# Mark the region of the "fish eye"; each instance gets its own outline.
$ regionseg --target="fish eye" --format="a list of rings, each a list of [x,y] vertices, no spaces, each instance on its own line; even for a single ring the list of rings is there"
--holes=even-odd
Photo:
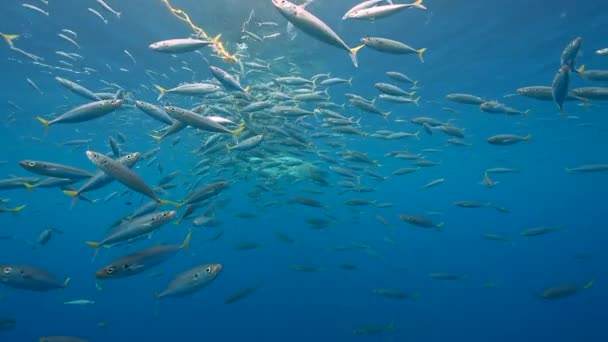
[[[6,274],[8,274],[12,272],[12,268],[10,267],[6,267],[3,269],[3,273]]]
[[[108,274],[112,274],[115,270],[113,266],[108,267],[106,269],[106,273]]]
[[[207,267],[205,270],[205,271],[207,274],[211,273],[211,267]]]
[[[168,215],[166,212],[162,214],[163,217],[167,217]]]
[[[36,163],[32,161],[28,161],[30,162],[27,162],[27,165],[31,167],[37,166],[36,165]]]
[[[198,274],[200,273],[195,273],[194,275],[194,279],[198,279],[200,275]]]

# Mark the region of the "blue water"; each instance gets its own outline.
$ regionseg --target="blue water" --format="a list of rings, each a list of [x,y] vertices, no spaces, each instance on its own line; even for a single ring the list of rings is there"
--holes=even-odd
[[[376,22],[339,20],[357,1],[317,0],[307,8],[325,21],[353,47],[364,36],[381,36],[428,48],[423,64],[414,56],[390,56],[365,48],[359,52],[359,69],[353,68],[345,52],[318,42],[300,32],[293,42],[286,39],[285,21],[268,0],[182,0],[173,2],[212,36],[220,33],[230,52],[241,39],[241,25],[255,9],[253,22],[274,21],[280,25],[265,32],[282,32],[278,39],[261,43],[248,41],[250,54],[265,60],[288,55],[307,78],[320,72],[353,79],[353,87],[337,86],[329,90],[335,103],[345,103],[344,91],[371,97],[378,95],[373,83],[390,81],[382,75],[389,70],[401,71],[420,81],[421,106],[378,104],[392,113],[388,120],[364,113],[361,128],[370,133],[380,129],[414,132],[421,127],[395,120],[427,115],[466,128],[467,148],[450,146],[441,132],[415,140],[392,141],[350,136],[335,138],[350,149],[364,152],[383,165],[374,170],[390,178],[381,182],[363,174],[361,184],[375,188],[375,192],[340,194],[339,176],[330,172],[326,189],[307,181],[278,183],[285,194],[262,193],[261,199],[247,196],[256,186],[256,178],[215,169],[202,183],[211,182],[216,174],[234,181],[217,199],[229,201],[217,209],[218,228],[195,228],[191,250],[178,255],[152,272],[130,278],[103,282],[103,289],[96,288],[95,271],[113,259],[156,243],[179,243],[191,224],[167,225],[150,240],[125,247],[101,250],[94,262],[85,241],[102,239],[106,227],[147,200],[135,193],[94,204],[80,201],[70,210],[70,200],[57,189],[13,190],[0,193],[1,198],[11,198],[8,206],[27,205],[18,215],[0,213],[0,235],[14,235],[14,240],[0,242],[0,264],[31,264],[72,280],[65,290],[39,293],[0,287],[0,317],[16,318],[17,328],[0,332],[0,341],[34,341],[45,335],[71,335],[94,341],[311,341],[367,340],[372,341],[545,341],[608,341],[605,323],[607,264],[605,221],[607,174],[567,174],[563,168],[592,163],[608,163],[606,104],[598,101],[584,107],[569,101],[561,118],[554,104],[520,97],[502,98],[525,85],[550,85],[564,47],[577,36],[585,38],[578,62],[590,69],[608,69],[608,57],[593,53],[608,46],[605,36],[608,6],[605,1],[425,1],[428,11],[410,10]],[[123,150],[144,152],[158,146],[148,135],[159,125],[136,109],[117,112],[92,122],[51,126],[47,136],[35,116],[58,114],[85,101],[56,84],[54,76],[66,77],[98,92],[106,87],[100,80],[117,83],[139,99],[155,103],[157,94],[144,70],[167,74],[161,85],[167,87],[210,78],[207,62],[197,53],[176,57],[147,50],[150,42],[187,36],[193,32],[158,0],[105,1],[123,14],[119,20],[92,1],[50,0],[49,6],[34,0],[30,3],[50,11],[49,17],[22,7],[19,1],[10,0],[0,3],[0,32],[20,34],[16,47],[45,58],[44,63],[58,65],[57,49],[83,55],[82,65],[100,71],[87,76],[43,69],[0,43],[2,148],[0,176],[30,176],[17,162],[24,159],[46,160],[95,171],[82,149],[73,149],[58,144],[71,139],[93,139],[85,148],[108,153],[107,138],[121,132],[128,137]],[[171,146],[172,137],[161,143],[158,157],[165,173],[182,169],[178,184],[166,197],[180,201],[188,192],[185,182],[199,179],[188,172],[199,159],[191,153],[202,141],[186,129],[179,144]],[[222,263],[225,269],[213,283],[193,296],[155,301],[153,293],[164,288],[175,274],[202,263]],[[485,114],[475,107],[447,102],[443,96],[452,92],[469,93],[531,111],[528,117]],[[407,148],[414,152],[430,147],[442,150],[427,157],[442,164],[404,176],[390,176],[393,170],[410,165],[408,161],[384,157],[385,152]],[[326,230],[312,230],[304,219],[324,216],[319,209],[287,203],[295,195],[312,197],[322,202],[336,219]],[[399,213],[423,214],[432,210],[443,214],[432,219],[446,223],[442,232],[410,226],[399,220]],[[593,280],[593,287],[557,301],[538,298],[545,288],[566,283],[585,284]],[[488,145],[486,138],[499,133],[532,134],[531,142],[505,147]],[[521,173],[491,176],[500,183],[491,190],[479,185],[485,168],[500,166],[518,168]],[[491,208],[463,209],[451,204],[460,200],[492,202],[510,209],[507,215]],[[395,300],[372,293],[377,288],[392,288],[421,295],[418,300]],[[346,207],[343,202],[351,197],[395,203],[392,208]],[[39,233],[49,225],[64,231],[46,246],[31,248]],[[562,230],[530,239],[520,236],[520,231],[538,226],[561,226]],[[155,164],[147,168],[144,161],[134,170],[153,185],[162,177]],[[384,326],[393,321],[394,330],[367,336],[354,336],[353,329],[369,326]],[[257,291],[235,304],[224,304],[224,298],[244,287],[259,286]],[[77,31],[80,51],[56,35],[63,28]],[[462,280],[438,281],[428,276],[435,271],[461,274]],[[125,186],[115,183],[88,196],[101,199]],[[83,307],[63,305],[66,300],[93,299],[96,305]],[[370,248],[338,252],[334,247],[362,242]],[[233,249],[234,243],[257,242],[262,247],[246,251]],[[289,265],[311,265],[321,270],[313,273],[292,271]],[[189,98],[173,96],[168,100],[184,108],[194,104]],[[507,242],[481,239],[485,232],[511,237]],[[225,69],[233,68],[202,49],[207,60]],[[296,241],[290,246],[272,235],[278,230]],[[427,190],[421,187],[440,176],[446,183]],[[86,10],[94,7],[109,20],[107,25]],[[584,81],[573,75],[571,86],[599,85]],[[45,93],[41,95],[25,81],[30,77]],[[263,209],[255,205],[277,200],[280,205]],[[239,212],[256,212],[256,218],[237,218]],[[343,262],[358,266],[351,272],[338,268]],[[374,216],[381,215],[392,224],[385,228]],[[325,193],[314,196],[303,191],[312,187]],[[138,60],[135,66],[122,50],[126,49]],[[217,242],[209,240],[220,229],[224,234]],[[183,60],[196,74],[180,70]],[[256,76],[240,80],[247,85],[256,83]],[[330,149],[319,139],[313,149]],[[6,102],[14,102],[24,110],[17,111]],[[458,113],[445,112],[441,107],[453,107]],[[345,113],[361,114],[348,106]],[[313,117],[305,121],[321,126]]]

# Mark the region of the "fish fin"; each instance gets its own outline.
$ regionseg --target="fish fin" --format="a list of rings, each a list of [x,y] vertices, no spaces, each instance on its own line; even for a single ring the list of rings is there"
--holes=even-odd
[[[419,102],[421,98],[419,95],[413,102],[414,102],[416,106],[419,106]]]
[[[531,134],[529,134],[524,137],[523,138],[524,141],[529,142],[531,138]]]
[[[123,13],[120,12],[116,12],[117,17],[120,19],[121,18],[121,14]]]
[[[440,231],[442,231],[444,226],[446,225],[444,224],[446,223],[442,222],[440,223],[436,225],[435,224],[435,228],[439,230]]]
[[[232,148],[229,144],[226,144],[227,152],[230,152]]]
[[[350,77],[347,81],[348,84],[352,86],[352,83],[353,77]]]
[[[43,124],[44,128],[44,135],[46,136],[48,132],[48,129],[51,124],[51,122],[50,121],[43,118],[39,116],[37,116],[36,119]]]
[[[248,86],[243,89],[246,94],[250,94],[249,93],[251,89],[251,88],[252,87]]]
[[[417,131],[414,135],[417,140],[420,140],[419,133],[420,135],[420,131]]]
[[[152,135],[149,136],[154,139],[157,143],[160,143],[161,139],[162,141],[162,136]]]
[[[234,135],[237,135],[241,133],[245,128],[245,124],[243,123],[241,123],[239,128],[236,129],[230,132]]]
[[[568,173],[573,173],[573,169],[569,168],[564,168],[564,170]]]
[[[387,325],[384,330],[387,332],[393,332],[395,330],[395,326],[394,321],[390,321]]]
[[[97,242],[90,241],[86,241],[85,244],[90,247],[97,249],[101,246],[101,244]]]
[[[36,187],[36,186],[26,182],[22,184],[27,188],[28,192],[29,192],[33,191]]]
[[[68,277],[64,280],[63,285],[64,288],[68,286],[70,282],[71,278],[69,277]]]
[[[0,36],[6,41],[9,46],[13,46],[13,45],[12,41],[17,39],[21,36],[20,35],[14,34],[8,34],[0,33]]]
[[[581,73],[585,71],[585,66],[584,64],[582,65],[577,69],[575,70],[579,73]]]
[[[63,193],[68,196],[73,197],[78,197],[78,195],[79,195],[77,191],[65,190],[64,189]]]
[[[528,109],[529,110],[525,110],[522,114],[525,116],[527,116],[529,114],[530,110]]]
[[[174,206],[178,208],[181,206],[181,203],[176,202],[168,200],[159,200],[159,204],[166,205],[170,205]]]
[[[357,67],[358,67],[357,53],[361,48],[365,47],[365,44],[362,44],[354,48],[350,48],[349,50],[350,52],[350,56],[354,66]]]
[[[589,281],[586,285],[583,286],[583,289],[589,289],[593,287],[593,281]]]
[[[166,94],[167,90],[159,85],[155,84],[154,83],[154,87],[159,91],[159,95],[157,99],[157,101],[160,101]]]
[[[155,299],[160,299],[161,297],[161,293],[157,292],[152,293],[154,294]]]
[[[16,215],[17,214],[26,207],[26,205],[22,205],[14,208],[9,209],[9,211]]]
[[[423,5],[423,0],[417,0],[413,5],[413,7],[415,7],[423,10],[427,10],[427,7]]]
[[[422,48],[418,50],[417,49],[417,53],[419,58],[422,63],[424,63],[424,58],[423,56],[424,52],[428,49],[426,48]]]
[[[192,233],[192,231],[190,231],[187,235],[184,240],[180,246],[180,249],[186,249],[190,250],[190,244]]]
[[[421,295],[418,293],[414,293],[409,296],[414,300],[416,300],[420,299]]]

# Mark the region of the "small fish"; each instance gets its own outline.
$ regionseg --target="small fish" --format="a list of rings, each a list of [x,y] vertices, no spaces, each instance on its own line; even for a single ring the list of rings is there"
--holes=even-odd
[[[596,52],[595,52],[597,55],[606,56],[608,55],[608,48],[604,48],[596,50]]]
[[[111,13],[115,15],[120,19],[121,15],[121,13],[116,11],[113,9],[102,0],[96,0],[97,3],[106,10]]]
[[[416,49],[409,46],[401,42],[389,39],[377,37],[367,37],[361,39],[361,43],[365,46],[377,51],[392,54],[397,54],[401,55],[406,54],[417,54],[421,62],[424,63],[424,59],[423,54],[428,49],[424,48]]]
[[[90,12],[99,18],[106,24],[108,24],[108,20],[104,18],[102,14],[101,14],[95,10],[91,8],[88,8],[89,13]]]
[[[563,104],[568,94],[568,90],[570,79],[570,70],[568,65],[563,65],[556,74],[553,80],[552,85],[552,94],[554,101],[558,107],[561,113],[563,113]]]
[[[153,51],[167,53],[183,53],[192,52],[209,45],[213,44],[212,41],[189,38],[180,38],[176,39],[172,39],[168,40],[160,41],[150,44],[148,48]]]
[[[170,282],[166,289],[159,293],[155,293],[155,297],[158,299],[168,297],[182,297],[196,292],[200,290],[216,279],[224,267],[220,264],[206,264],[204,265],[200,265],[179,274]]]
[[[256,286],[254,287],[248,287],[240,289],[236,292],[229,296],[225,297],[224,302],[226,304],[232,304],[245,298],[257,291],[258,287]]]
[[[582,165],[572,168],[566,168],[565,171],[569,173],[587,173],[604,172],[608,171],[608,164],[584,164],[586,165]]]
[[[47,291],[66,288],[69,282],[70,278],[68,278],[62,281],[44,269],[26,265],[0,265],[0,283],[7,286],[19,289],[42,292]]]
[[[57,35],[59,36],[59,37],[67,41],[79,49],[81,49],[80,45],[74,40],[71,38],[61,33]]]
[[[122,51],[132,60],[133,64],[136,64],[136,60],[135,59],[129,51],[125,49],[125,50]]]
[[[26,81],[36,90],[42,95],[44,95],[44,93],[36,84],[36,83],[29,78],[26,78]]]
[[[521,232],[521,235],[527,237],[531,237],[543,235],[563,229],[561,227],[549,226],[539,226],[541,227],[537,227],[525,230]]]
[[[522,142],[529,142],[531,138],[531,135],[529,134],[525,136],[520,136],[509,134],[499,134],[501,135],[496,135],[488,138],[487,140],[489,144],[496,145],[501,145],[503,146],[516,144]]]
[[[445,182],[445,179],[443,178],[439,178],[434,180],[433,180],[426,184],[423,188],[430,188],[436,186]]]
[[[95,304],[95,301],[86,299],[80,299],[76,300],[68,301],[64,302],[64,305],[91,305]]]
[[[30,9],[37,12],[45,15],[48,16],[50,15],[49,12],[47,12],[38,7],[35,6],[27,3],[23,3],[22,6],[22,7]]]

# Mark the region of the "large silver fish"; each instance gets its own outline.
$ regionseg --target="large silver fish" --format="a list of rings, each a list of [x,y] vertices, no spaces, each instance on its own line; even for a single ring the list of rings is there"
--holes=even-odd
[[[223,268],[222,264],[205,264],[193,268],[177,275],[169,284],[165,290],[155,294],[156,298],[171,297],[182,297],[193,293],[203,288],[215,279],[219,275]]]

